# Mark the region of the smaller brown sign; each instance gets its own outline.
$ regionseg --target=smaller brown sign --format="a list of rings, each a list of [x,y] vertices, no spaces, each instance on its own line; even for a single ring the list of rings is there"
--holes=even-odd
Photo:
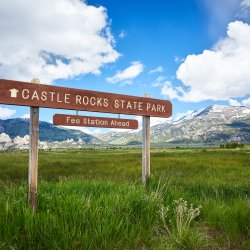
[[[111,128],[130,129],[137,129],[138,127],[138,120],[126,119],[109,118],[103,117],[81,116],[75,115],[55,114],[53,117],[53,124],[56,125],[72,126],[93,127]]]

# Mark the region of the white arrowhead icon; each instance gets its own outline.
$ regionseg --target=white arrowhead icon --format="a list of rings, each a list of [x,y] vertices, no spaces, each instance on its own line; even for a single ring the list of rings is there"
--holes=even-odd
[[[20,91],[14,88],[9,90],[11,94],[12,99],[13,98],[16,98],[17,97],[17,93]]]

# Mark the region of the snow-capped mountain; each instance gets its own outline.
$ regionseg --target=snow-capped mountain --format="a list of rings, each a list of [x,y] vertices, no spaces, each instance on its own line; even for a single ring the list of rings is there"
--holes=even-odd
[[[182,121],[177,123],[173,122],[170,126],[158,125],[152,128],[152,141],[179,143],[215,143],[235,141],[247,143],[250,143],[250,109],[242,106],[240,107],[233,107],[217,105],[213,105],[202,110],[196,111],[189,115],[189,120],[185,116]]]
[[[206,108],[191,112],[184,116],[176,120],[151,127],[151,143],[221,143],[233,141],[246,143],[250,143],[250,109],[246,107],[242,106],[237,107],[217,105],[213,105]],[[139,143],[141,142],[141,131],[134,133],[128,133],[110,132],[103,135],[100,139],[113,144],[127,144],[129,145]]]
[[[250,109],[243,106],[236,107],[217,105],[213,105],[203,109],[191,112],[181,118],[157,125],[151,127],[151,142],[157,144],[185,144],[189,143],[210,144],[216,144],[230,142],[238,142],[250,144]],[[54,147],[59,148],[72,147],[77,148],[86,145],[136,145],[141,143],[142,138],[142,134],[141,130],[132,130],[127,132],[121,131],[112,131],[105,133],[96,134],[96,137],[89,135],[78,130],[74,130],[58,127],[46,122],[40,122],[40,147],[44,149]],[[0,120],[0,150],[9,148],[20,149],[24,149],[28,148],[29,142],[29,119],[10,119],[8,120]]]

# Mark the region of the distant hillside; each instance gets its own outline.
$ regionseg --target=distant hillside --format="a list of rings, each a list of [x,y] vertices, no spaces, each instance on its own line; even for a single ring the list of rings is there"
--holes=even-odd
[[[151,127],[151,140],[152,144],[168,144],[172,145],[187,144],[217,144],[229,142],[237,142],[250,144],[250,109],[246,107],[233,107],[217,105],[213,105],[204,109],[198,110],[188,114],[180,119],[171,121]],[[141,130],[133,130],[122,132],[111,131],[106,133],[97,134],[98,138],[78,130],[68,129],[56,126],[50,123],[41,121],[39,124],[39,139],[41,148],[65,148],[69,147],[80,148],[86,145],[99,145],[103,146],[112,145],[140,145],[142,140]],[[10,119],[6,120],[0,120],[0,149],[19,148],[23,149],[28,148],[29,140],[29,119]]]
[[[50,123],[42,121],[40,121],[39,124],[39,140],[42,141],[52,142],[56,141],[60,142],[65,141],[71,139],[75,140],[75,141],[80,139],[85,143],[89,143],[93,144],[97,143],[100,144],[100,140],[96,138],[91,135],[85,133],[78,130],[66,129],[67,128],[58,127]],[[0,120],[0,134],[3,133],[7,134],[11,139],[13,139],[18,136],[21,137],[25,137],[23,136],[29,135],[29,119],[23,119],[17,118],[19,119],[14,119]]]

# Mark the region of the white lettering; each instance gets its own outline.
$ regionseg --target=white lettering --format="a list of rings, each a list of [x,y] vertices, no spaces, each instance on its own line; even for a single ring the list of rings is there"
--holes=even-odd
[[[104,99],[104,104],[103,102],[104,107],[108,107],[109,105],[108,99]]]
[[[27,89],[23,89],[22,94],[22,98],[24,99],[28,99],[29,97],[29,90]]]
[[[143,109],[143,104],[142,102],[132,101],[120,100],[116,99],[114,102],[114,107],[117,109],[121,109],[134,110],[138,110],[142,111]],[[150,108],[149,106],[148,109]]]
[[[41,100],[43,101],[47,101],[47,92],[43,91],[41,94]]]
[[[57,93],[57,101],[58,103],[62,103],[62,100],[60,100],[60,93]]]
[[[69,124],[67,123],[72,124],[80,124],[81,120],[80,122],[80,119],[76,119],[69,116],[69,117],[66,118],[66,123]]]
[[[34,91],[32,97],[31,98],[32,100],[35,99],[39,100],[39,97],[37,91]]]
[[[95,97],[91,97],[90,100],[90,104],[91,106],[95,106],[96,104],[96,98]]]
[[[142,107],[142,102],[139,102],[138,104],[138,108],[141,112],[143,110]]]
[[[151,105],[150,103],[147,103],[147,111],[150,109]]]
[[[157,112],[161,112],[161,105],[159,104],[157,104]]]
[[[53,103],[54,99],[55,92],[49,92],[51,96],[51,100]]]
[[[70,103],[69,98],[70,98],[70,94],[65,94],[65,97],[64,102],[66,103]]]
[[[97,98],[97,106],[102,106],[102,102],[101,104],[102,98]]]
[[[80,95],[76,95],[76,104],[81,104],[81,96]]]
[[[128,101],[126,109],[132,109],[132,106],[130,101]]]
[[[156,111],[156,107],[154,103],[152,106],[151,112],[152,111]]]
[[[84,96],[83,99],[83,103],[84,105],[88,105],[89,101],[89,100],[88,96]]]
[[[120,100],[121,104],[121,107],[123,110],[124,106],[125,100]]]
[[[162,112],[165,113],[166,112],[165,107],[166,106],[162,105]]]
[[[115,100],[114,102],[114,106],[117,110],[119,107],[119,100]]]
[[[111,124],[110,122],[111,126],[124,127],[129,127],[129,121],[125,122],[115,120],[111,120]]]

